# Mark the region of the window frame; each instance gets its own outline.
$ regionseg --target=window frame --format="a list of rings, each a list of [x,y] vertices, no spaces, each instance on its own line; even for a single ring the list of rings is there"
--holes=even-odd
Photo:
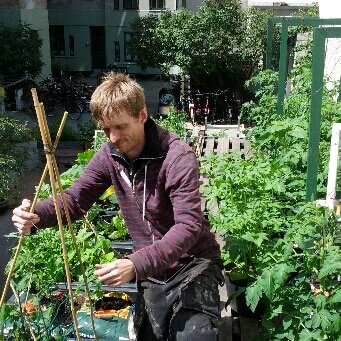
[[[187,7],[187,5],[186,0],[176,0],[176,8],[177,10],[186,9]]]
[[[136,62],[136,56],[131,54],[129,51],[129,46],[130,48],[131,42],[132,32],[124,32],[124,58],[125,62]]]
[[[49,27],[50,45],[51,55],[54,56],[64,56],[66,55],[65,42],[65,29],[64,25],[50,25]]]
[[[121,60],[121,56],[120,45],[119,41],[114,41],[114,58],[115,62],[120,62]]]
[[[126,10],[138,10],[139,8],[139,0],[123,0],[123,9]]]
[[[75,54],[74,41],[74,37],[73,35],[69,35],[68,38],[69,50],[69,54],[70,56],[74,56]]]
[[[150,10],[161,10],[166,9],[166,5],[165,0],[149,0],[149,6]]]

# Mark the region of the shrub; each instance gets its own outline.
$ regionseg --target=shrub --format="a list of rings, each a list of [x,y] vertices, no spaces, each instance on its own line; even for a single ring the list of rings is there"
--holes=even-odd
[[[1,147],[0,152],[0,200],[7,199],[11,184],[13,183],[13,175],[19,175],[24,168],[24,161],[26,156],[24,147],[18,147],[15,143],[23,142],[31,140],[31,131],[28,126],[13,118],[7,117],[3,114],[0,114],[0,143]]]

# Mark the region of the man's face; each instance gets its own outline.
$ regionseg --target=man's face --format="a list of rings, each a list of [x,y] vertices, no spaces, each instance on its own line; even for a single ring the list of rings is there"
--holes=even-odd
[[[145,140],[144,124],[147,118],[147,113],[145,109],[141,110],[139,117],[133,117],[124,109],[122,109],[119,115],[115,115],[111,120],[107,122],[103,125],[103,129],[106,135],[115,146],[119,152],[126,154],[129,159],[134,159],[139,156],[143,149],[144,148]]]

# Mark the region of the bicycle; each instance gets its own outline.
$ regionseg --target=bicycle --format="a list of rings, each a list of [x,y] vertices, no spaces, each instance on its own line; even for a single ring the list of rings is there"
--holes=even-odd
[[[87,86],[83,81],[75,80],[72,77],[66,78],[62,76],[58,78],[51,77],[44,80],[39,84],[38,90],[40,94],[40,97],[44,105],[45,112],[48,117],[53,117],[61,114],[65,111],[68,111],[70,119],[75,120],[79,120],[85,112],[89,112],[89,105],[92,87]]]

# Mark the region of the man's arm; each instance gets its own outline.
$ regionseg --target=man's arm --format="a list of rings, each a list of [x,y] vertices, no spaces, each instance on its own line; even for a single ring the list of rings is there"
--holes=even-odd
[[[107,161],[107,156],[102,148],[99,152],[97,152],[89,163],[85,168],[83,174],[68,189],[64,191],[64,195],[67,205],[69,214],[72,221],[79,219],[83,216],[106,189],[112,184],[108,169],[105,165]],[[21,234],[30,234],[33,224],[40,228],[50,227],[57,225],[57,218],[54,203],[51,197],[37,203],[35,209],[34,213],[29,213],[31,204],[28,199],[24,199],[21,205],[13,210],[12,221]],[[64,210],[62,201],[60,196],[58,196],[57,203],[60,208],[63,224],[66,224],[66,215]]]

